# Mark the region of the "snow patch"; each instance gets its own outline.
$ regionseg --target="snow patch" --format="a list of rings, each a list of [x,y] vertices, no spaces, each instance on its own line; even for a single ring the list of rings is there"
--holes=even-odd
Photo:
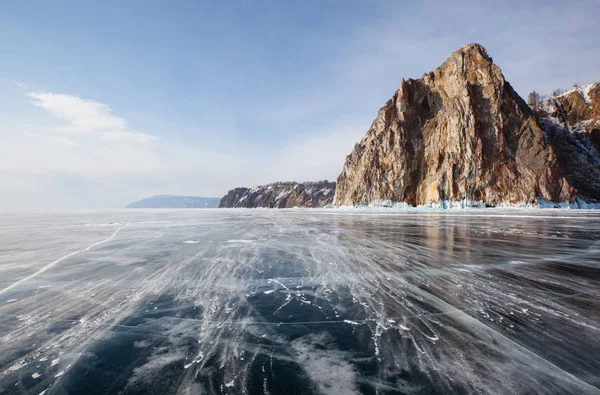
[[[154,355],[149,358],[149,359],[144,365],[134,368],[133,374],[130,378],[130,383],[146,380],[150,380],[151,377],[157,374],[166,367],[172,364],[185,360],[185,356],[179,352],[172,352],[164,354]]]
[[[8,368],[8,371],[13,372],[17,371],[26,366],[28,364],[24,361],[22,361],[14,364]]]
[[[359,394],[356,384],[357,372],[350,362],[351,358],[351,354],[335,349],[330,335],[324,334],[310,334],[294,340],[291,344],[297,359],[300,364],[317,387],[318,392],[327,394],[342,395]]]

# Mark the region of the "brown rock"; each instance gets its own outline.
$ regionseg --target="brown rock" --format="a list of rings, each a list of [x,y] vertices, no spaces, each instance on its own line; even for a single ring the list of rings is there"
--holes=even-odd
[[[380,110],[370,129],[346,159],[343,170],[338,179],[334,205],[376,204],[383,201],[404,202],[411,205],[444,204],[449,201],[459,202],[464,199],[479,201],[491,206],[507,204],[534,203],[541,198],[555,202],[574,201],[576,192],[558,163],[554,148],[548,144],[543,132],[532,111],[505,79],[499,67],[495,65],[483,47],[477,44],[471,44],[458,49],[440,67],[418,79],[403,80],[393,96]]]

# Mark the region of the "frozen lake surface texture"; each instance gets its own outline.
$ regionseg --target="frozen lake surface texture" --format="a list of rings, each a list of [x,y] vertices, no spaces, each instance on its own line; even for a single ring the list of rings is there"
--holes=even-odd
[[[0,212],[0,393],[5,394],[382,394],[600,394],[600,212],[581,210],[500,210],[376,212],[312,210],[224,210],[32,212]]]

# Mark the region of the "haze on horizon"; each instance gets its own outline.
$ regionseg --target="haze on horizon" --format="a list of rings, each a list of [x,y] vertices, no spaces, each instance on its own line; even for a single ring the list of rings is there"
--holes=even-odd
[[[418,77],[440,65],[455,49],[472,42],[482,43],[522,98],[533,89],[543,93],[599,80],[597,17],[600,13],[599,0],[583,0],[573,4],[551,0],[523,2],[462,1],[452,4],[434,0],[407,5],[389,1],[379,2],[236,2],[213,4],[180,1],[173,4],[139,1],[82,4],[77,1],[10,3],[0,6],[0,44],[5,51],[0,67],[0,139],[0,208],[118,208],[145,197],[164,193],[221,198],[230,188],[280,181],[336,180],[346,156],[368,128],[380,107],[390,98],[402,78]]]

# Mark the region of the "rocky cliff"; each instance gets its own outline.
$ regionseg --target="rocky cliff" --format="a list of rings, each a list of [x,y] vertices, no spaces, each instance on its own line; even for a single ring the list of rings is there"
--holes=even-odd
[[[552,117],[559,120],[565,126],[575,133],[585,133],[589,138],[589,142],[596,150],[600,151],[600,81],[596,83],[581,87],[570,92],[568,92],[553,99],[553,110]]]
[[[240,208],[238,207],[251,208],[262,207],[267,208],[322,207],[332,203],[335,192],[335,182],[321,181],[319,182],[308,182],[304,183],[290,182],[282,182],[248,188],[237,188],[229,191],[227,195],[222,198],[219,205],[220,208]]]
[[[600,198],[600,189],[583,187],[580,179],[569,175],[571,159],[568,154],[557,153],[557,147],[552,145],[533,112],[505,79],[501,71],[483,47],[477,44],[471,44],[458,49],[440,67],[418,79],[402,80],[400,87],[393,96],[381,109],[367,133],[346,158],[343,170],[338,179],[334,205],[347,205],[380,204],[384,202],[401,202],[413,205],[431,205],[445,207],[471,201],[490,206],[525,204],[535,204],[539,201],[572,202],[578,197],[593,201]]]
[[[600,83],[595,83],[572,91],[551,99],[550,113],[541,115],[539,120],[544,130],[548,141],[554,148],[559,166],[563,169],[569,183],[575,187],[578,196],[584,200],[594,202],[600,201]]]

